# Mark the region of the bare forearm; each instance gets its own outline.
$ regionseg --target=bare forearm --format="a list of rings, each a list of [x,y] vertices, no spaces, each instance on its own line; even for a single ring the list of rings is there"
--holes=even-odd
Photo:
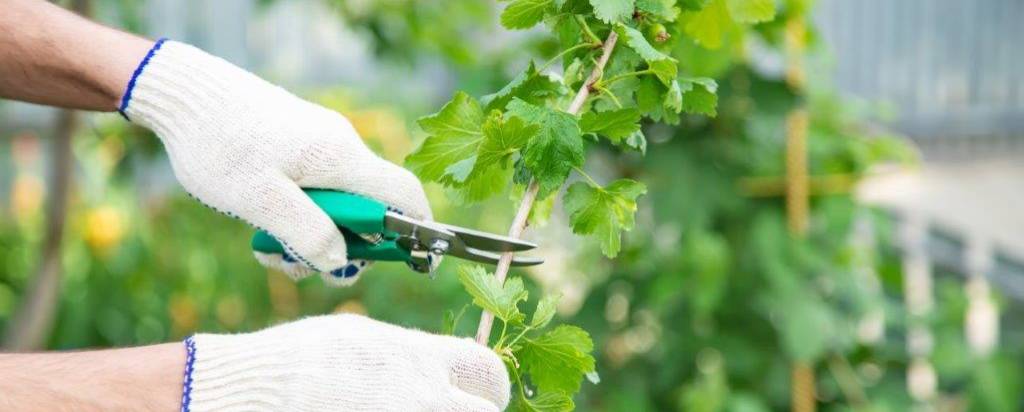
[[[151,41],[94,23],[42,0],[0,0],[0,97],[56,106],[101,111],[117,110],[121,96],[134,70],[152,45]]]
[[[175,411],[180,407],[185,351],[180,342],[142,347],[96,351],[39,353],[35,354],[0,354],[0,410],[35,411],[100,411],[121,410],[144,411]]]

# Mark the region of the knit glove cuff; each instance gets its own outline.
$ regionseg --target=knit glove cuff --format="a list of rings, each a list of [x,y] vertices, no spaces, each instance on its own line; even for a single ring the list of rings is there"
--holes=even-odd
[[[272,411],[281,410],[287,399],[289,381],[288,376],[290,369],[285,355],[277,342],[243,341],[242,335],[227,335],[197,334],[185,340],[187,355],[184,387],[182,401],[182,412],[233,410]]]

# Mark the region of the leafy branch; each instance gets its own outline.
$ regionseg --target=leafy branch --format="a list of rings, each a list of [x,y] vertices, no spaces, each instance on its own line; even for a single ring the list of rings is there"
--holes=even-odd
[[[677,60],[669,54],[673,47],[672,39],[686,39],[685,24],[674,24],[682,13],[679,7],[703,7],[669,0],[511,0],[500,15],[502,25],[510,29],[527,29],[544,22],[556,37],[561,50],[538,67],[532,62],[503,88],[478,100],[460,91],[435,114],[421,118],[418,123],[429,136],[407,160],[407,165],[423,179],[445,185],[452,200],[466,205],[491,197],[514,185],[522,197],[507,234],[519,239],[533,215],[547,213],[550,208],[534,208],[535,204],[559,194],[574,170],[584,178],[569,185],[561,197],[573,232],[596,239],[605,255],[612,258],[620,252],[622,232],[633,229],[637,199],[648,190],[642,183],[629,179],[618,179],[602,185],[584,171],[586,142],[605,140],[623,151],[646,151],[646,139],[641,129],[642,118],[676,125],[682,113],[715,115],[717,84],[711,79],[680,76]],[[501,319],[501,329],[492,349],[504,358],[519,389],[514,405],[521,410],[568,410],[584,376],[596,377],[591,339],[585,330],[564,324],[544,331],[554,314],[557,297],[542,297],[529,324],[516,305],[528,298],[521,278],[506,279],[513,255],[502,254],[492,276],[479,267],[462,268],[459,276],[477,306],[483,309],[475,338],[482,344],[489,343],[495,318]],[[560,61],[562,76],[550,76],[545,72]],[[460,318],[453,313],[446,318],[453,322]]]
[[[618,37],[617,32],[611,31],[603,43],[601,55],[593,69],[589,77],[579,89],[566,111],[570,114],[574,115],[578,113],[591,92],[593,85],[599,80],[616,44]],[[534,203],[540,190],[540,185],[536,179],[531,179],[527,189],[521,201],[507,235],[514,238],[520,238],[527,225],[527,221]],[[481,316],[476,337],[477,343],[486,344],[491,332],[494,314],[488,311],[484,311]],[[500,259],[494,274],[499,283],[504,282],[508,272],[512,258],[512,253],[504,253]]]

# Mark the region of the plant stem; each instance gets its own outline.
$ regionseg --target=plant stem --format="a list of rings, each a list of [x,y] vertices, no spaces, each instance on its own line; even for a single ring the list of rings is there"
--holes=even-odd
[[[578,114],[591,91],[592,86],[600,78],[616,44],[618,36],[615,31],[611,31],[606,39],[602,44],[602,54],[587,80],[580,88],[567,110],[572,115]],[[519,238],[526,227],[530,211],[539,191],[539,186],[536,180],[531,180],[520,204],[509,230],[508,237]],[[487,311],[483,311],[479,324],[476,340],[480,344],[487,345],[490,336],[494,315]],[[495,270],[494,276],[503,284],[510,268],[513,253],[507,252],[502,255]]]
[[[592,177],[579,167],[574,166],[573,169],[582,176],[586,178],[590,182],[591,186],[599,190],[604,191],[604,188],[593,179]]]
[[[600,97],[605,97],[613,102],[619,109],[623,108],[622,104],[614,94],[614,93],[599,84],[594,84],[594,89],[600,92]]]
[[[646,69],[617,75],[607,80],[603,80],[599,83],[602,87],[606,87],[619,80],[630,77],[643,75],[652,73],[652,70]]]
[[[582,43],[569,48],[561,52],[552,58],[539,68],[536,70],[539,72],[543,72],[553,64],[565,55],[582,48],[591,48],[600,46],[600,43]]]
[[[584,33],[591,41],[599,44],[601,43],[601,39],[595,35],[586,22],[585,18],[579,15],[574,16]]]

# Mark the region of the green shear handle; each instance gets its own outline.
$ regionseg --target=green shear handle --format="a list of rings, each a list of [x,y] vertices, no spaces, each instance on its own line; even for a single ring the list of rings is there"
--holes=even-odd
[[[354,194],[332,190],[304,189],[305,193],[326,213],[341,231],[346,241],[348,258],[381,261],[392,261],[411,262],[411,252],[397,244],[398,234],[386,229],[384,222],[388,207],[377,201]],[[261,230],[256,232],[252,239],[251,246],[254,251],[269,254],[286,254],[285,249],[275,238],[265,231]],[[367,241],[359,234],[379,235],[382,239],[376,243]]]

